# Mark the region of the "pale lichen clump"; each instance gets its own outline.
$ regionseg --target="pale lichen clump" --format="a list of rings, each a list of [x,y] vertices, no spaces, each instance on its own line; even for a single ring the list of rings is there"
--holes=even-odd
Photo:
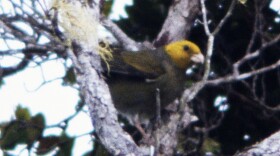
[[[52,0],[50,7],[56,9],[58,12],[59,25],[63,28],[63,30],[69,39],[68,41],[73,40],[78,41],[85,49],[90,51],[92,50],[96,50],[98,51],[101,58],[106,62],[112,59],[111,49],[107,46],[103,47],[98,45],[99,37],[98,32],[99,20],[95,17],[91,8],[78,2],[68,2],[65,0]]]

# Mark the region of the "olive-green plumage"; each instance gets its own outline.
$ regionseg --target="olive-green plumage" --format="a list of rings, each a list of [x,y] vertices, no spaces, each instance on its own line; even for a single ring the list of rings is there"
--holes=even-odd
[[[176,99],[174,98],[180,97],[184,89],[184,84],[186,80],[186,76],[185,71],[192,62],[197,63],[203,63],[203,56],[200,51],[200,49],[193,43],[185,40],[172,43],[164,47],[158,48],[154,50],[145,50],[137,52],[113,52],[113,59],[110,63],[110,72],[107,77],[107,81],[115,106],[119,112],[121,114],[128,118],[131,123],[138,114],[138,118],[142,121],[149,119],[155,116],[157,108],[156,107],[156,90],[159,89],[160,95],[161,107],[163,108],[170,103]]]

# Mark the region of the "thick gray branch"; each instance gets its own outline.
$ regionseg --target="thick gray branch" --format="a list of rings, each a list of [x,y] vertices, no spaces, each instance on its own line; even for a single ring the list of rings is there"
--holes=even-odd
[[[199,12],[199,1],[195,0],[177,0],[172,2],[174,3],[170,6],[169,10],[168,15],[164,23],[160,32],[154,42],[154,45],[157,47],[161,46],[174,41],[181,40],[185,39],[188,35],[196,17]]]
[[[92,122],[96,133],[107,150],[114,155],[128,155],[132,154],[139,155],[144,155],[137,146],[132,139],[120,126],[118,122],[117,115],[115,108],[114,108],[107,84],[103,80],[98,71],[101,70],[100,62],[100,58],[96,51],[83,51],[83,49],[79,49],[75,49],[75,53],[79,53],[77,57],[71,52],[68,53],[74,64],[77,69],[77,81],[84,96],[85,100],[89,107]]]
[[[104,17],[101,18],[102,25],[112,33],[116,39],[120,42],[124,49],[129,51],[133,50],[131,51],[136,51],[140,49],[138,44],[124,33],[117,25],[110,20]]]
[[[102,71],[101,62],[97,49],[91,49],[91,47],[98,47],[98,42],[90,44],[94,44],[90,46],[82,43],[78,41],[72,41],[72,49],[68,51],[68,55],[71,59],[73,63],[76,70],[77,81],[80,87],[81,92],[83,95],[86,103],[88,104],[92,122],[94,129],[100,140],[105,147],[111,154],[116,155],[145,155],[140,149],[134,142],[132,138],[126,133],[118,123],[117,112],[113,104],[110,94],[109,89],[106,83],[103,79],[101,71]],[[92,10],[93,16],[99,17],[99,1],[95,0],[90,4],[88,4]]]
[[[279,155],[280,151],[280,143],[279,145],[280,139],[280,131],[279,131],[275,133],[262,141],[261,142],[254,145],[246,149],[242,152],[236,154],[235,156],[274,156]]]

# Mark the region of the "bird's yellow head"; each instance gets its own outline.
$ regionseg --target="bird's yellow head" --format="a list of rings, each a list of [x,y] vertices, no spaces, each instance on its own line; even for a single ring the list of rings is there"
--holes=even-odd
[[[191,62],[198,63],[203,63],[204,61],[204,57],[201,52],[199,47],[195,44],[192,42],[185,40],[181,41],[177,41],[169,44],[164,47],[164,50],[173,61],[178,68],[185,69],[188,67]]]

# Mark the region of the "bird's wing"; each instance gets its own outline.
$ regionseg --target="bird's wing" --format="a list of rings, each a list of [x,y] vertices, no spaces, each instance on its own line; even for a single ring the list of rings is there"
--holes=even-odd
[[[163,73],[164,72],[162,67],[160,63],[161,62],[160,58],[153,53],[155,51],[151,51],[131,52],[125,52],[114,51],[113,54],[113,58],[112,60],[108,62],[109,66],[109,68],[104,67],[106,65],[103,61],[103,66],[105,70],[107,73],[112,74],[119,74],[127,76],[133,76],[137,77],[150,78],[152,79],[157,77]]]

